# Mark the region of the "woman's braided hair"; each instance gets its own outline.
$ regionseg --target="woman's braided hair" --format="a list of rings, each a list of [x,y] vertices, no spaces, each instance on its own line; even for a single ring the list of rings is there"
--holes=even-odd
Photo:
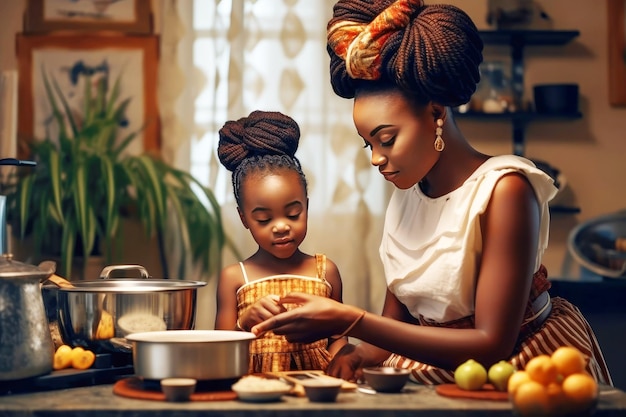
[[[232,172],[232,180],[234,193],[237,204],[241,207],[242,199],[240,188],[244,179],[251,173],[262,173],[266,174],[275,173],[283,169],[292,170],[298,173],[306,195],[307,191],[307,182],[299,161],[295,156],[298,147],[300,136],[299,126],[293,119],[279,112],[258,111],[254,111],[248,116],[235,121],[227,121],[219,131],[218,157],[223,166]]]
[[[476,27],[468,15],[460,9],[451,5],[423,5],[422,0],[341,0],[335,3],[333,17],[328,24],[328,42],[327,49],[330,56],[330,73],[332,86],[336,94],[345,98],[354,98],[356,89],[362,84],[388,84],[400,89],[422,102],[433,101],[440,104],[454,107],[468,102],[480,79],[479,66],[482,61],[483,43]]]

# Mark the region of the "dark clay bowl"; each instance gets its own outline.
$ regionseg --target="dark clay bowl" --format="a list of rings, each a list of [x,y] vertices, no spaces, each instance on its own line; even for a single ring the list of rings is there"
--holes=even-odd
[[[339,379],[335,381],[329,381],[321,379],[310,379],[312,380],[302,381],[301,383],[305,391],[306,395],[311,402],[334,402],[339,394],[343,381]]]
[[[396,392],[400,392],[408,380],[411,372],[409,369],[396,368],[390,367],[372,367],[370,368],[363,368],[363,375],[365,380],[369,386],[378,392],[384,392],[389,393]]]

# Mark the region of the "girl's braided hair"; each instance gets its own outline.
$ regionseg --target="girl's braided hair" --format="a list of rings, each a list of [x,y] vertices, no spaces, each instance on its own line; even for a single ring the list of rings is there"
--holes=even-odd
[[[476,27],[468,15],[460,9],[451,5],[423,5],[422,0],[340,0],[334,5],[332,18],[328,24],[328,42],[327,49],[330,56],[330,74],[332,87],[337,95],[346,98],[354,98],[356,90],[363,84],[385,84],[398,88],[424,103],[431,101],[452,107],[467,103],[474,92],[480,79],[479,66],[482,61],[483,43]]]
[[[298,173],[306,195],[307,191],[307,182],[299,161],[295,156],[300,137],[299,125],[290,117],[278,112],[253,111],[249,116],[235,121],[227,121],[219,131],[218,157],[223,166],[232,172],[232,180],[234,193],[237,204],[241,207],[242,199],[240,188],[244,179],[251,173],[261,173],[268,174],[277,172],[285,169],[294,171]]]

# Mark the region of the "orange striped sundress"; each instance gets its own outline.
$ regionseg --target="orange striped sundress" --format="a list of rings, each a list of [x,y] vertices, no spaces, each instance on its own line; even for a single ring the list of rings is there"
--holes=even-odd
[[[277,372],[293,370],[325,370],[332,357],[327,349],[328,340],[324,339],[311,343],[289,343],[284,336],[275,334],[271,331],[264,334],[264,336],[251,341],[249,373]],[[240,263],[245,282],[237,292],[237,309],[239,318],[252,305],[260,299],[268,295],[274,295],[283,296],[291,292],[301,292],[319,296],[330,297],[332,289],[330,284],[326,279],[326,256],[322,254],[316,254],[317,277],[284,274],[270,276],[255,280],[249,282],[243,263]]]

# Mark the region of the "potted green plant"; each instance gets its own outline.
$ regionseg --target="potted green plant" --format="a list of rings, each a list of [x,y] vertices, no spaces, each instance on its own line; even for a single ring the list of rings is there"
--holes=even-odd
[[[48,128],[44,140],[33,140],[30,144],[30,155],[38,166],[16,180],[3,180],[1,187],[7,195],[9,220],[21,237],[31,236],[37,254],[49,254],[57,247],[60,260],[60,272],[69,277],[74,257],[90,255],[101,248],[106,261],[110,262],[113,255],[115,242],[120,230],[120,222],[127,216],[138,216],[147,236],[157,236],[162,271],[170,271],[164,241],[165,232],[173,231],[178,234],[175,239],[183,245],[183,253],[206,272],[211,273],[219,268],[222,250],[227,244],[220,213],[220,207],[211,191],[187,172],[172,167],[156,156],[150,154],[130,155],[127,148],[140,131],[133,132],[124,137],[119,137],[126,118],[125,113],[131,99],[122,97],[120,89],[120,75],[110,88],[108,67],[104,64],[101,71],[76,71],[73,76],[84,77],[81,115],[72,108],[56,80],[42,71],[47,100],[52,110],[54,129]],[[186,261],[182,259],[177,267],[179,277],[184,277]],[[173,220],[176,227],[170,227]]]

